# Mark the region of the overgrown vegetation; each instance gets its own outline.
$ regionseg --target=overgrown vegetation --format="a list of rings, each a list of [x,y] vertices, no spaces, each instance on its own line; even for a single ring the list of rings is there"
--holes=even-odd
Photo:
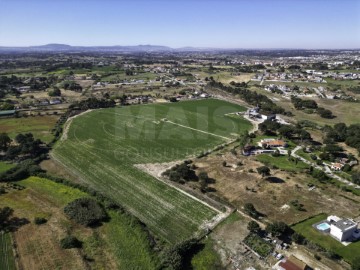
[[[82,225],[87,226],[93,226],[98,225],[102,222],[106,220],[108,216],[105,211],[99,203],[94,200],[90,198],[78,198],[64,207],[64,212],[69,218]]]

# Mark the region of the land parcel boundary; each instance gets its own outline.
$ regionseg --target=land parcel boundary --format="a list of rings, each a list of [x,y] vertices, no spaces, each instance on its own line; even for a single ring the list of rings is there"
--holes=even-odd
[[[207,221],[213,218],[217,213],[216,211],[134,167],[137,164],[167,162],[186,158],[212,148],[231,139],[235,139],[240,133],[251,128],[251,124],[245,120],[226,117],[225,114],[233,112],[244,111],[243,107],[222,101],[211,99],[175,103],[132,106],[108,109],[95,110],[73,119],[66,140],[60,140],[52,153],[53,157],[65,166],[91,187],[106,194],[125,207],[143,222],[158,236],[171,243],[175,243],[192,236]]]

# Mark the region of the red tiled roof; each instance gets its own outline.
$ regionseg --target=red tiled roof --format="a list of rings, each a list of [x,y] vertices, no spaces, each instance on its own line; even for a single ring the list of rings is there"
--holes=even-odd
[[[279,266],[286,270],[302,270],[302,268],[301,268],[292,262],[288,260],[284,261],[286,262],[281,262],[280,261]]]

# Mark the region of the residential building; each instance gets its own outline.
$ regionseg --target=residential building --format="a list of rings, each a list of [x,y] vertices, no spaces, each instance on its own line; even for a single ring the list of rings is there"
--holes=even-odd
[[[331,169],[335,171],[341,171],[344,166],[344,164],[340,163],[332,163],[331,165]]]
[[[341,219],[334,222],[331,222],[330,229],[330,234],[340,241],[345,241],[351,239],[356,232],[357,230],[357,223],[349,219]]]
[[[287,147],[287,143],[285,141],[278,139],[263,139],[258,144],[260,147],[267,148],[285,147]]]

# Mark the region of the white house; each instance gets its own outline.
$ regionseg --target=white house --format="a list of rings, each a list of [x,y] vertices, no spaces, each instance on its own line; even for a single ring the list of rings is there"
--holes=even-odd
[[[340,219],[337,217],[333,217],[335,218],[331,219],[331,215],[328,219],[329,220],[330,218],[330,234],[338,240],[341,241],[345,241],[353,237],[357,234],[357,223],[349,219]]]

